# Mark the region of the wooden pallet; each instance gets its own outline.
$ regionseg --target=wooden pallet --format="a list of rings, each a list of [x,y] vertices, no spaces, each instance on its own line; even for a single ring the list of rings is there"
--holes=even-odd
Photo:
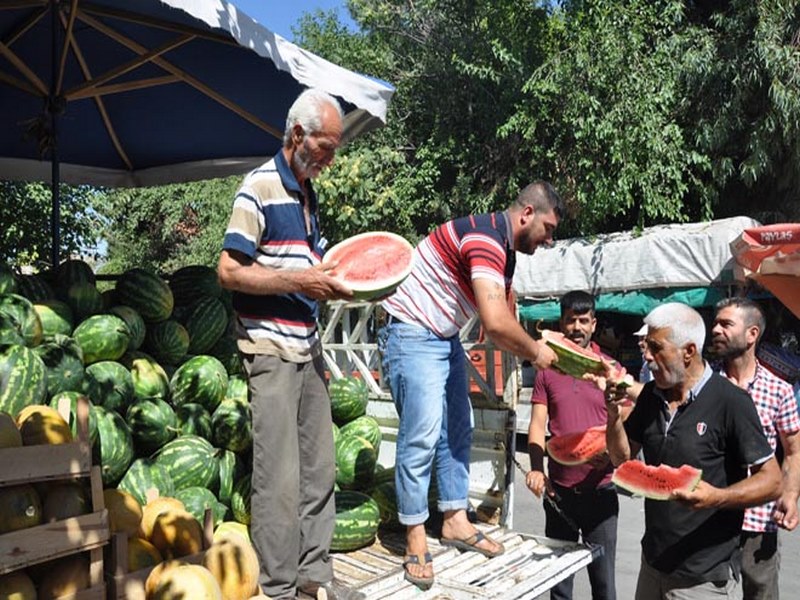
[[[65,481],[88,478],[90,483],[92,508],[91,513],[0,535],[0,575],[83,552],[89,552],[89,575],[90,587],[75,594],[61,598],[72,600],[105,600],[106,590],[103,575],[103,548],[110,539],[108,515],[104,505],[102,481],[100,468],[91,464],[91,446],[88,436],[89,405],[84,399],[77,403],[78,439],[72,443],[57,445],[45,445],[0,449],[0,487],[54,481]],[[62,403],[58,410],[64,417],[69,411],[68,403]]]

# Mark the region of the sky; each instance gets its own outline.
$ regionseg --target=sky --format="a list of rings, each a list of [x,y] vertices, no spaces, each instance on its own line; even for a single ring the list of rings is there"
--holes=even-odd
[[[337,9],[339,19],[342,23],[352,25],[352,21],[345,6],[345,0],[229,0],[232,4],[269,29],[287,39],[293,41],[292,27],[296,25],[304,13],[312,13],[318,9],[325,11],[332,9]]]

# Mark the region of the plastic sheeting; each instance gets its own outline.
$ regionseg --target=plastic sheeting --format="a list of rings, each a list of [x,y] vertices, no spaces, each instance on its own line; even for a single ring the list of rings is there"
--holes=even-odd
[[[734,217],[704,223],[672,224],[645,228],[641,233],[623,232],[599,235],[594,238],[575,238],[557,241],[552,248],[537,250],[534,255],[517,254],[517,262],[513,286],[519,300],[532,299],[546,300],[556,298],[571,290],[584,290],[596,295],[659,288],[723,286],[734,283],[734,263],[729,244],[746,229],[759,226],[758,222],[748,217]],[[639,309],[635,314],[643,314]]]

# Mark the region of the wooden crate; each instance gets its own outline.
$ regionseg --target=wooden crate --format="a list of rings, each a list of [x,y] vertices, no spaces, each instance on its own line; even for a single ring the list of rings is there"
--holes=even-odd
[[[128,535],[119,533],[113,535],[110,543],[106,549],[106,563],[110,568],[106,573],[106,582],[108,590],[108,600],[146,600],[145,583],[154,567],[137,570],[132,572],[128,571]],[[213,517],[209,508],[204,515],[203,540],[203,551],[189,556],[180,557],[179,560],[192,564],[201,564],[206,550],[211,546],[213,535]]]
[[[90,587],[68,597],[73,600],[100,600],[105,598],[106,590],[103,574],[103,546],[107,545],[110,537],[107,511],[104,504],[100,467],[91,465],[91,447],[88,437],[89,405],[84,399],[77,403],[78,439],[70,444],[34,446],[0,449],[0,487],[51,481],[64,481],[89,478],[91,490],[92,513],[87,514],[0,535],[0,575],[82,552],[89,552],[89,573]],[[68,407],[63,405],[59,409],[63,417]]]

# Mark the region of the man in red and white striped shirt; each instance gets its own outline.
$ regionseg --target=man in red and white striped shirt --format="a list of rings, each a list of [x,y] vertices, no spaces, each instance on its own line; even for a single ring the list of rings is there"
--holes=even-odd
[[[470,447],[472,436],[472,418],[464,351],[459,339],[459,330],[477,313],[485,332],[498,347],[530,361],[543,370],[556,359],[551,349],[530,337],[516,319],[508,303],[517,252],[532,254],[539,245],[549,244],[564,210],[562,200],[550,184],[539,180],[523,189],[514,203],[506,211],[462,217],[441,225],[415,248],[413,272],[383,304],[389,316],[387,326],[378,334],[384,369],[400,419],[396,451],[396,477],[399,522],[407,526],[406,579],[425,589],[433,583],[433,568],[428,551],[424,525],[428,517],[427,495],[434,463],[438,486],[438,509],[444,513],[441,543],[493,556],[503,552],[503,546],[483,536],[467,519]]]
[[[777,600],[779,592],[778,583],[779,566],[778,525],[791,531],[798,523],[797,503],[800,490],[800,420],[795,399],[791,385],[771,373],[756,359],[756,346],[765,328],[765,317],[759,305],[746,298],[728,298],[718,303],[712,333],[712,348],[716,356],[722,359],[723,375],[751,395],[768,441],[774,451],[779,438],[784,451],[782,469],[783,481],[782,494],[777,501],[746,509],[741,536],[743,595],[749,600]]]

